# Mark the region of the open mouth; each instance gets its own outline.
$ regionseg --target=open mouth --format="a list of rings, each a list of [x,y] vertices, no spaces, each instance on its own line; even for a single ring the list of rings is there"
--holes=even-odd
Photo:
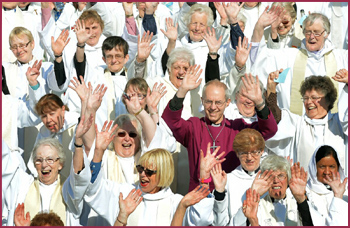
[[[178,80],[183,80],[184,78],[185,77],[176,76]]]
[[[149,183],[149,181],[144,180],[140,180],[140,184],[142,187],[146,187]]]
[[[51,171],[52,170],[42,170],[41,172],[43,176],[47,176],[50,175]]]
[[[133,145],[129,143],[124,143],[122,144],[123,148],[129,149],[127,148],[129,148]]]
[[[281,187],[272,187],[272,189],[277,190],[281,189]]]
[[[308,110],[312,110],[317,108],[314,106],[312,107],[308,107]]]

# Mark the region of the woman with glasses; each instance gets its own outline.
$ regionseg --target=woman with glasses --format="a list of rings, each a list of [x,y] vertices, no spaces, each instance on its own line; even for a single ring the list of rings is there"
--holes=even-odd
[[[309,179],[308,179],[306,192],[311,210],[310,210],[313,222],[315,226],[346,226],[348,223],[348,195],[347,178],[341,165],[338,158],[338,152],[332,147],[328,145],[322,145],[317,148],[312,156],[312,158],[309,163]]]
[[[348,71],[344,69],[337,72],[332,79],[326,76],[311,76],[305,79],[300,88],[300,94],[302,98],[299,102],[304,104],[305,114],[301,116],[297,115],[286,109],[281,109],[277,104],[276,82],[273,80],[278,77],[280,71],[272,72],[269,76],[267,87],[267,97],[266,101],[268,105],[276,114],[276,119],[278,123],[278,130],[275,136],[266,142],[266,146],[275,153],[282,156],[290,156],[296,162],[300,162],[301,166],[306,169],[312,156],[312,152],[320,145],[327,144],[333,146],[339,153],[339,161],[342,166],[347,171],[347,161],[346,157],[348,141],[347,142],[348,106]],[[337,97],[337,92],[332,80],[346,84],[340,95],[338,103],[338,113],[333,113],[330,111],[335,104]]]

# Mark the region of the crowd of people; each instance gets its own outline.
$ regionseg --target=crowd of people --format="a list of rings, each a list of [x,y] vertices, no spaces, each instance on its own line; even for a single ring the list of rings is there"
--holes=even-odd
[[[71,226],[281,226],[348,226],[348,220],[348,2],[135,2],[2,2],[2,226],[42,226],[46,225]]]

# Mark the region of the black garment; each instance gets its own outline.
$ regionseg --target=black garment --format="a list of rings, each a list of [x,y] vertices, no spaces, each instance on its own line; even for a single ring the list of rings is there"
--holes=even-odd
[[[64,64],[62,60],[60,63],[56,62],[56,59],[54,62],[54,71],[56,79],[58,86],[60,86],[64,84],[66,80],[65,70],[64,69]]]
[[[142,25],[144,29],[147,33],[147,31],[153,32],[153,35],[156,35],[157,33],[157,27],[155,19],[153,15],[149,15],[145,14],[142,21]],[[142,34],[141,35],[142,37]]]
[[[6,95],[10,94],[9,90],[8,89],[6,81],[5,70],[3,66],[2,67],[2,92]]]
[[[214,22],[216,20],[217,16],[216,12],[216,8],[214,4],[212,3],[214,2],[209,2],[209,6],[211,9],[213,13]]]
[[[169,58],[168,54],[167,54],[166,50],[165,50],[162,56],[161,62],[163,71],[164,76],[165,75],[167,68],[167,62]]]
[[[218,192],[215,190],[214,189],[214,194],[215,200],[220,201],[224,200],[225,196],[226,189],[224,192]]]
[[[76,71],[76,73],[78,77],[79,82],[81,83],[79,75],[80,77],[81,75],[84,79],[85,72],[86,62],[86,56],[84,52],[84,58],[83,62],[78,62],[76,57],[76,53],[74,56],[74,64]]]
[[[230,24],[230,28],[231,28],[230,32],[231,44],[233,49],[236,49],[236,46],[238,46],[238,40],[240,36],[241,38],[241,42],[243,42],[244,34],[240,28],[240,27],[237,22],[237,24],[231,25],[233,24]]]
[[[208,54],[205,71],[205,81],[206,83],[212,80],[216,79],[220,80],[220,75],[218,59],[219,59],[220,55],[218,54],[216,59],[213,60],[209,54]]]
[[[305,201],[300,204],[297,204],[298,210],[301,217],[303,226],[313,226],[313,224],[311,216],[309,209],[309,206],[306,199]]]

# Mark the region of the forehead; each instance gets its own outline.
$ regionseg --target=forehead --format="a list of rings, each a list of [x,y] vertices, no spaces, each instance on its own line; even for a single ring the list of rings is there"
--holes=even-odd
[[[277,175],[282,174],[286,174],[287,175],[286,171],[282,170],[274,170],[274,174]]]
[[[323,24],[321,20],[322,19],[316,19],[311,26],[311,22],[308,22],[305,26],[305,30],[323,30],[324,28],[323,29]]]
[[[175,62],[172,64],[172,67],[182,66],[183,67],[189,67],[190,66],[189,62],[188,62],[184,60],[179,60]]]
[[[109,50],[105,50],[104,52],[106,56],[109,55],[119,55],[117,54],[122,55],[124,55],[124,53],[119,46],[114,47],[113,49]]]
[[[303,95],[308,95],[309,96],[313,95],[318,96],[324,96],[325,95],[322,91],[313,89],[305,91],[305,94]]]
[[[27,43],[29,40],[28,36],[23,34],[19,34],[21,35],[16,35],[11,38],[10,40],[11,44],[23,43]]]
[[[97,22],[92,19],[87,19],[87,21],[85,23],[85,27],[97,27],[101,28],[101,25]]]
[[[210,85],[206,87],[205,94],[206,98],[210,99],[212,97],[222,97],[224,100],[225,96],[225,89],[223,87],[215,85]]]
[[[191,17],[191,22],[204,22],[205,25],[207,22],[207,15],[203,12],[194,12]]]
[[[316,165],[322,165],[320,164],[325,165],[332,165],[336,164],[336,161],[334,157],[330,155],[329,155],[325,157],[324,157],[316,163],[318,164]]]
[[[48,145],[41,145],[37,150],[37,155],[35,156],[40,157],[53,157],[58,156],[58,154],[57,150]]]
[[[118,130],[118,132],[123,131],[128,131],[126,132],[133,131],[137,132],[137,123],[135,121],[131,121],[131,122],[128,121],[122,125]]]

